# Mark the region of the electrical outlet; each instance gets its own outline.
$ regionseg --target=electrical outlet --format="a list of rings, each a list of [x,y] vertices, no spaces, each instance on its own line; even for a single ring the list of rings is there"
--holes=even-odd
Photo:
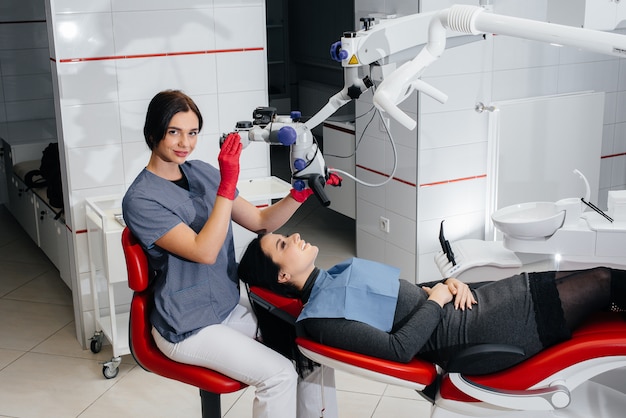
[[[388,233],[390,232],[390,221],[389,219],[382,216],[379,219],[379,227],[381,231]]]

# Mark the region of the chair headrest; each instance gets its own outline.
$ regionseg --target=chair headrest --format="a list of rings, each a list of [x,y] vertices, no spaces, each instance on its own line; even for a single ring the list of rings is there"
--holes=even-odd
[[[141,246],[128,227],[125,227],[122,233],[122,243],[123,251],[125,256],[128,276],[128,284],[131,289],[138,292],[146,290],[149,284],[150,280],[147,258]]]
[[[271,306],[282,310],[286,312],[296,319],[302,311],[303,305],[300,299],[280,295],[268,289],[256,286],[250,286],[250,292],[267,303]]]

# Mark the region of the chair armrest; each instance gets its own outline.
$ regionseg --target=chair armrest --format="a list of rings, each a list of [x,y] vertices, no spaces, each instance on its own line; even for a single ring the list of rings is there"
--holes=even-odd
[[[434,382],[437,377],[436,365],[417,358],[412,359],[409,363],[401,363],[369,356],[321,344],[303,337],[297,337],[296,342],[300,351],[307,357],[314,361],[336,369],[368,378],[381,382],[406,387],[420,391]]]
[[[480,372],[485,369],[485,364],[490,365],[499,364],[503,360],[507,365],[512,364],[510,360],[522,360],[525,353],[521,348],[516,346],[503,344],[478,344],[464,349],[453,356],[447,365],[446,371],[450,373],[454,372],[469,375],[485,374]]]

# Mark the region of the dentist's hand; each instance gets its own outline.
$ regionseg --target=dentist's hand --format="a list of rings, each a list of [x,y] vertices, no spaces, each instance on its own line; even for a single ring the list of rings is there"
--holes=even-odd
[[[240,170],[239,160],[242,149],[242,145],[240,141],[240,137],[238,133],[230,133],[223,142],[218,158],[219,167],[221,176],[221,181],[216,194],[231,200],[235,200],[236,187]]]
[[[329,175],[328,179],[326,181],[326,185],[334,186],[336,187],[340,187],[342,183],[343,178],[336,173],[332,172]]]
[[[310,196],[313,194],[313,190],[310,188],[306,188],[300,191],[297,190],[293,188],[290,190],[290,194],[293,199],[300,203],[304,203],[308,198]]]

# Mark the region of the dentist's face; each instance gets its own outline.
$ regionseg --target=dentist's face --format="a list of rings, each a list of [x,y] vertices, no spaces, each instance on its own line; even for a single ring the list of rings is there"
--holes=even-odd
[[[315,260],[319,251],[318,247],[310,244],[301,239],[300,235],[297,233],[287,236],[271,233],[264,236],[261,240],[261,247],[264,253],[270,257],[280,268],[279,282],[284,281],[283,273],[287,273],[289,277],[285,278],[288,282],[290,278],[302,278],[306,279],[315,266]]]
[[[156,151],[159,158],[164,161],[180,164],[184,163],[185,161],[195,148],[197,141],[199,130],[199,120],[195,113],[191,111],[176,113],[171,119],[164,138],[158,144]]]

